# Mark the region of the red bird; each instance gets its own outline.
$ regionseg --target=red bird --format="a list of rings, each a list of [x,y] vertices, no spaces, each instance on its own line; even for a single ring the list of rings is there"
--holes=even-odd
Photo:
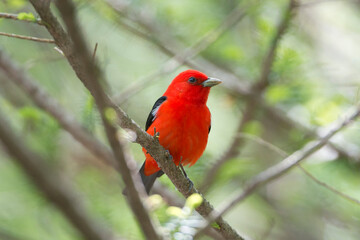
[[[162,146],[169,151],[175,164],[177,164],[193,166],[203,153],[207,144],[208,137],[211,127],[211,114],[206,104],[210,90],[210,88],[221,83],[218,79],[208,77],[204,74],[195,70],[186,70],[178,75],[171,83],[162,97],[156,101],[147,119],[146,126],[147,134],[154,135],[154,128],[159,135],[159,141]],[[157,177],[163,176],[163,172],[158,166],[156,162],[144,148],[143,149],[146,159],[139,172],[147,193],[149,193]]]

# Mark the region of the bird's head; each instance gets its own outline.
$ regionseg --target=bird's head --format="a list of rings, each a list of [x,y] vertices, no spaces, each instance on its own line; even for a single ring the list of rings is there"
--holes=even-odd
[[[188,101],[197,104],[205,104],[207,100],[209,92],[210,92],[210,88],[219,84],[223,81],[215,78],[209,78],[204,74],[198,71],[194,70],[187,70],[182,72],[174,78],[172,82],[169,86],[164,95],[168,97],[172,97],[179,98],[184,101]]]

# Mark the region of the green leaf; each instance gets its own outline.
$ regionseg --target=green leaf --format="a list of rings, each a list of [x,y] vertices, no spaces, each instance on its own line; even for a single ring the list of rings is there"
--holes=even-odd
[[[271,104],[275,104],[283,101],[286,100],[291,97],[291,92],[288,86],[282,85],[272,85],[268,87],[268,88],[265,95],[266,100]]]
[[[19,13],[17,18],[20,20],[35,22],[36,22],[36,18],[35,17],[32,13],[28,13],[22,12],[23,13]]]
[[[244,126],[244,131],[242,132],[247,133],[253,135],[259,136],[262,132],[263,131],[261,123],[258,121],[252,121],[248,123]]]
[[[173,206],[169,206],[171,207],[167,208],[166,213],[170,216],[172,216],[180,218],[184,216],[183,210],[181,208]]]
[[[95,129],[96,125],[95,116],[95,112],[94,101],[93,97],[89,94],[88,96],[85,104],[82,111],[82,117],[81,115],[83,125],[89,130],[92,131]]]
[[[106,108],[104,112],[105,116],[105,117],[110,124],[115,125],[116,123],[117,117],[116,112],[113,108],[109,107],[110,108]]]
[[[192,210],[200,206],[203,201],[203,199],[201,195],[197,193],[195,193],[193,194],[187,198],[185,205],[185,207],[187,207],[191,209]]]
[[[164,204],[164,202],[161,196],[157,194],[156,194],[149,196],[147,200],[147,202],[151,209],[155,210],[156,209],[160,207]]]
[[[222,51],[222,55],[226,58],[232,60],[242,60],[244,56],[244,54],[240,48],[238,46],[234,45],[226,45]]]
[[[41,120],[41,113],[38,109],[31,107],[22,107],[18,112],[23,119],[27,121],[36,122]]]
[[[23,0],[10,0],[12,1],[7,1],[8,6],[12,8],[18,9],[22,8],[26,5],[27,1]]]
[[[220,229],[220,226],[215,222],[211,224],[212,227],[218,229]]]

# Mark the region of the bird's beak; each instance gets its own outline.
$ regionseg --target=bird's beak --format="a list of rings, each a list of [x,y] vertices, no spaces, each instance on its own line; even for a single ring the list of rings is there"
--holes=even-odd
[[[212,87],[217,85],[221,83],[222,83],[222,81],[218,79],[214,78],[209,78],[203,82],[202,83],[203,86],[206,87]]]

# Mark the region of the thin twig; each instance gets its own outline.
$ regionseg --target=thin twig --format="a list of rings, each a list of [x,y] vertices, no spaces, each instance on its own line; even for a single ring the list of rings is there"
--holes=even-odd
[[[272,151],[276,152],[279,156],[284,157],[282,158],[288,157],[288,155],[285,151],[265,140],[255,135],[244,133],[239,133],[239,137],[241,138],[245,138],[253,141],[261,145],[266,147]]]
[[[93,51],[92,58],[92,62],[96,61],[95,60],[96,53],[97,51],[98,43],[96,43]]]
[[[228,211],[238,203],[243,200],[252,193],[258,188],[271,181],[278,178],[289,170],[324,146],[335,134],[342,130],[354,121],[360,114],[360,107],[358,107],[356,111],[349,117],[343,121],[339,123],[330,131],[322,138],[314,142],[308,144],[303,148],[293,153],[277,164],[260,173],[254,177],[246,183],[243,191],[221,207],[219,211],[212,213],[208,219],[205,225],[198,233],[199,234],[212,223],[216,219],[224,214]]]
[[[304,136],[314,139],[320,139],[322,136],[312,128],[304,125],[300,122],[289,117],[287,115],[284,111],[277,108],[274,108],[268,105],[263,98],[255,98],[254,101],[259,101],[259,105],[263,107],[266,115],[271,121],[288,129],[296,129],[304,134]],[[345,149],[347,147],[340,146],[331,141],[327,143],[328,146],[339,154],[339,157],[351,160],[351,162],[356,163],[360,163],[360,156],[354,155],[349,151]]]
[[[121,175],[127,187],[129,195],[128,201],[146,238],[149,239],[160,240],[162,238],[149,214],[148,210],[142,199],[145,195],[144,189],[140,183],[140,178],[137,174],[136,170],[136,166],[129,166],[128,155],[127,157],[117,135],[117,129],[114,120],[107,116],[107,111],[113,111],[107,100],[107,97],[100,82],[101,77],[101,73],[94,62],[93,62],[85,41],[77,22],[75,8],[71,0],[62,0],[60,1],[56,1],[56,5],[67,28],[70,37],[73,43],[73,52],[80,60],[78,64],[83,69],[86,78],[85,82],[93,96],[101,116],[102,120],[109,143],[120,168]],[[137,180],[135,183],[135,177]]]
[[[360,201],[354,198],[343,193],[331,186],[324,182],[320,180],[303,167],[302,166],[301,164],[298,164],[297,167],[312,180],[316,183],[325,188],[344,199],[352,202],[360,206]],[[266,141],[263,139],[254,135],[241,133],[242,134],[240,134],[242,138],[246,138],[254,141],[257,143],[266,147],[280,155],[282,157],[288,157],[288,154],[283,150],[271,143]]]
[[[315,6],[319,4],[326,3],[340,2],[351,3],[359,3],[359,1],[355,0],[317,0],[315,1],[305,2],[298,4],[298,7],[310,7]]]
[[[32,37],[28,36],[20,35],[9,33],[0,32],[0,35],[9,37],[14,38],[16,38],[26,40],[34,41],[44,43],[55,43],[55,41],[51,39],[46,39],[42,38]]]
[[[360,206],[360,201],[338,190],[324,182],[320,180],[304,168],[300,165],[298,165],[298,166],[302,172],[306,174],[309,178],[318,184],[329,190],[335,194],[341,197],[346,200],[356,204],[356,205]]]
[[[4,114],[0,114],[0,139],[7,151],[19,165],[28,177],[44,195],[47,199],[55,205],[81,234],[84,240],[104,240],[115,239],[115,235],[90,218],[76,194],[74,190],[70,187],[69,183],[57,175],[54,170],[49,168],[45,161],[39,156],[30,151],[21,137],[15,135],[13,130],[8,122],[3,118]]]
[[[182,174],[180,170],[173,164],[167,151],[160,145],[158,141],[144,131],[131,119],[127,115],[122,109],[117,106],[107,97],[107,102],[111,105],[116,112],[119,119],[119,125],[123,128],[132,130],[137,136],[136,141],[150,153],[162,168],[179,191],[186,197],[197,191],[194,187],[193,191],[188,191],[190,184],[186,178]],[[48,24],[46,26],[49,32],[54,38],[58,46],[64,53],[70,64],[81,81],[88,87],[87,80],[87,75],[84,69],[78,56],[73,51],[73,45],[69,38],[49,9],[49,8],[35,0],[31,0],[34,7],[43,20]],[[221,217],[217,221],[219,228],[215,229],[225,238],[230,239],[242,239],[232,227],[225,221]],[[196,210],[205,218],[213,209],[210,203],[204,198],[203,204]]]
[[[19,14],[4,13],[0,13],[0,18],[10,19],[15,20],[31,23],[35,23],[39,25],[44,25],[44,23],[39,18],[29,19],[26,18],[22,19],[19,18]]]

